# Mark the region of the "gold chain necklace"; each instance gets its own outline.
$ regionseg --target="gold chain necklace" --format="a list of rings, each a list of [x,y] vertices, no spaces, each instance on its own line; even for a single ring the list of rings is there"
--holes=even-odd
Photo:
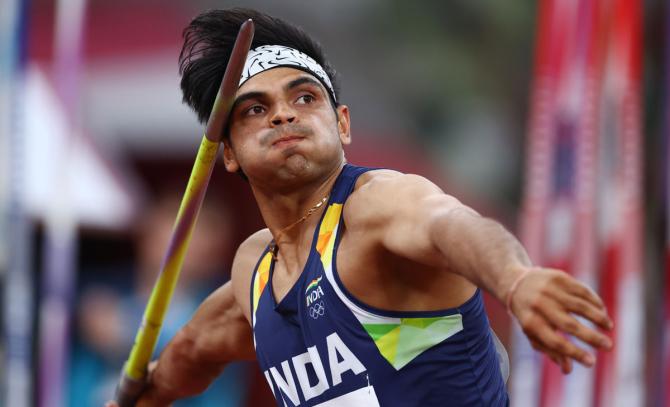
[[[276,261],[278,258],[278,243],[281,237],[289,230],[301,223],[305,221],[314,213],[328,201],[329,194],[322,198],[319,202],[310,208],[305,214],[305,215],[296,221],[280,230],[277,234],[276,238],[271,242],[271,250],[273,261]]]

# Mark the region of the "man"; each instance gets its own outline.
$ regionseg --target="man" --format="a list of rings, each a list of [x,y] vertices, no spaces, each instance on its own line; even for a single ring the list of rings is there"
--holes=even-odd
[[[385,170],[373,170],[346,164],[342,147],[351,143],[349,109],[339,101],[334,74],[317,44],[298,27],[251,10],[207,11],[193,20],[184,33],[185,41],[180,58],[184,99],[204,122],[208,117],[239,26],[248,18],[254,19],[256,33],[233,108],[224,144],[224,160],[227,171],[241,173],[249,182],[267,227],[251,236],[238,249],[233,264],[232,281],[213,293],[162,353],[152,370],[139,406],[160,406],[202,391],[231,361],[256,357],[279,405],[324,406],[507,406],[509,402],[479,288],[484,289],[501,301],[519,322],[535,348],[545,353],[569,374],[573,360],[591,367],[595,359],[563,335],[573,336],[597,348],[611,348],[608,337],[577,321],[576,314],[607,330],[612,326],[601,301],[593,292],[561,271],[533,267],[519,242],[495,221],[484,218],[422,177]]]

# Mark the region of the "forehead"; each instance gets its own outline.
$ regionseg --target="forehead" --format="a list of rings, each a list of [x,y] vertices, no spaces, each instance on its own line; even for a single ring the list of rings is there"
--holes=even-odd
[[[253,92],[267,92],[275,89],[280,89],[292,81],[301,77],[308,77],[314,79],[316,83],[320,83],[319,79],[315,76],[301,70],[289,67],[279,67],[264,71],[248,79],[237,91],[236,96],[244,93]]]

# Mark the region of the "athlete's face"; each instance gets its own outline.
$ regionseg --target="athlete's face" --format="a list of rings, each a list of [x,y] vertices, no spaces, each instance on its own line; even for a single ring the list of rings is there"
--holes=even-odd
[[[322,84],[313,76],[300,70],[282,67],[269,70],[254,76],[239,88],[231,115],[230,130],[230,139],[225,141],[224,160],[228,171],[235,172],[241,168],[253,184],[293,184],[297,181],[306,181],[317,178],[326,171],[331,171],[343,161],[342,145],[350,143],[348,107],[340,105],[335,112],[330,102],[328,93]]]

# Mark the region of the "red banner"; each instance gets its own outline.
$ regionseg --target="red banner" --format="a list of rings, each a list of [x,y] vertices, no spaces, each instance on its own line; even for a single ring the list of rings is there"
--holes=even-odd
[[[614,335],[615,348],[612,352],[599,354],[596,369],[586,369],[577,364],[572,374],[565,377],[549,359],[530,356],[517,327],[514,350],[512,404],[516,406],[641,406],[643,402],[642,363],[643,313],[642,288],[641,131],[640,125],[641,5],[640,0],[576,0],[559,2],[547,0],[540,3],[535,73],[528,140],[526,185],[522,218],[522,239],[535,263],[564,269],[601,293],[616,324]]]

